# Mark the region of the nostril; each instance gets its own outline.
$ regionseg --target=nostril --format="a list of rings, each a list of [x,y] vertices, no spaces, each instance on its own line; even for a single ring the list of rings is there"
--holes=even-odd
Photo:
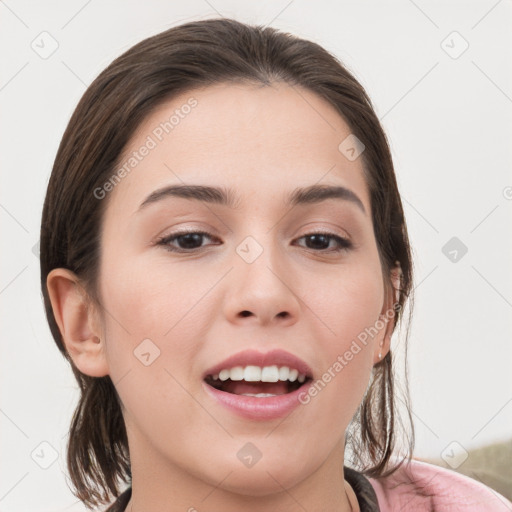
[[[246,317],[251,315],[251,313],[249,311],[245,310],[240,313],[242,317]]]

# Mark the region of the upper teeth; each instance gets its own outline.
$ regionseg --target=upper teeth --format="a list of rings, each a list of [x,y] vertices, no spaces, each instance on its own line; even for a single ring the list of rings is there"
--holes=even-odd
[[[239,366],[228,369],[223,369],[217,374],[213,375],[213,379],[219,379],[223,381],[230,379],[234,381],[239,381],[244,380],[250,382],[255,382],[259,381],[264,382],[269,382],[288,381],[293,382],[296,380],[301,383],[305,382],[306,375],[299,373],[297,369],[291,369],[286,366],[279,367],[277,366],[270,366],[262,367],[249,365],[244,367]]]

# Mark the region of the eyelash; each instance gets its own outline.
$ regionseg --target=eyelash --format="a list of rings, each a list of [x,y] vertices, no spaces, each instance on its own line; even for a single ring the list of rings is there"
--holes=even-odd
[[[169,243],[182,237],[189,235],[198,235],[205,236],[211,239],[218,239],[209,233],[202,231],[185,231],[181,232],[173,233],[165,237],[158,238],[157,245],[163,245],[167,251],[178,253],[188,253],[197,252],[203,247],[192,249],[179,249],[171,246]],[[326,231],[314,231],[316,232],[309,233],[298,238],[297,240],[308,237],[318,235],[327,237],[334,240],[338,243],[338,249],[322,249],[318,250],[306,248],[315,252],[326,253],[337,253],[351,250],[353,246],[352,242],[346,238],[334,234]]]

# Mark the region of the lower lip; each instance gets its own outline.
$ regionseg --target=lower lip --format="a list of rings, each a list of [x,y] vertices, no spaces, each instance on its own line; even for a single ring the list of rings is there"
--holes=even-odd
[[[242,417],[253,420],[271,420],[280,418],[289,414],[300,405],[299,396],[306,393],[312,381],[310,380],[294,391],[286,394],[269,397],[254,397],[229,393],[217,389],[209,385],[203,381],[203,386],[207,393],[222,405]]]

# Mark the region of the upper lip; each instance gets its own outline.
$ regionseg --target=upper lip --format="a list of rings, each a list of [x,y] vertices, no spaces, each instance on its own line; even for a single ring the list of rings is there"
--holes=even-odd
[[[307,377],[312,377],[312,371],[309,365],[296,356],[284,350],[278,349],[266,352],[262,352],[255,350],[245,350],[237,353],[231,356],[219,363],[206,370],[203,375],[203,379],[210,375],[218,374],[223,369],[229,369],[238,366],[245,366],[252,365],[261,367],[270,366],[287,366],[298,370],[299,374],[303,374]]]

